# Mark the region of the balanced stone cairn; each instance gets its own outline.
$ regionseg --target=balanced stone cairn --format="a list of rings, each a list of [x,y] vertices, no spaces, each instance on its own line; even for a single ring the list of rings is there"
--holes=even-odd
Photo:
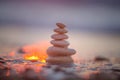
[[[75,54],[77,52],[73,49],[68,48],[69,44],[69,42],[64,39],[68,39],[68,36],[64,34],[68,32],[65,28],[66,26],[64,24],[60,23],[56,23],[56,25],[59,27],[55,29],[54,28],[54,32],[58,33],[56,34],[54,34],[50,37],[53,39],[50,43],[54,46],[52,46],[47,49],[48,59],[47,57],[46,61],[48,64],[59,65],[73,65],[73,58],[72,60],[71,55]]]

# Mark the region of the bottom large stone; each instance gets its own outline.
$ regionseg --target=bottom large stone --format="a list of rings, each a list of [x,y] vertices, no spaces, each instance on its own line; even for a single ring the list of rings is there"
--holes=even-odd
[[[73,63],[73,59],[69,56],[65,56],[67,57],[48,57],[46,60],[47,63],[54,64],[69,64]]]

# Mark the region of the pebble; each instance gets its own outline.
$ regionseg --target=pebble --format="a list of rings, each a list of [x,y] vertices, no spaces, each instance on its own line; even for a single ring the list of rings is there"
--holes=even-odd
[[[65,28],[66,26],[62,23],[56,23],[56,25],[60,28]]]
[[[77,52],[73,49],[67,48],[69,49],[57,47],[49,47],[47,50],[47,54],[50,56],[68,56],[72,55],[76,53]]]
[[[53,64],[62,64],[73,63],[73,61],[71,57],[69,56],[66,56],[62,57],[48,57],[46,61],[47,62]]]
[[[56,41],[58,40],[51,40],[53,41],[49,42],[55,46],[60,47],[64,47],[62,48],[67,47],[69,46],[69,42],[64,40]]]
[[[68,39],[68,36],[64,34],[54,34],[50,37],[53,39],[58,40]]]
[[[69,32],[65,29],[58,28],[54,29],[54,32],[56,32],[60,34],[63,34]]]

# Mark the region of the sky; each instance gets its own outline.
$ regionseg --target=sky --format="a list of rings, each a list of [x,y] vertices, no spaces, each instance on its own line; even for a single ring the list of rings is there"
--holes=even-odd
[[[20,1],[16,0],[12,0],[10,1],[6,0],[4,1],[0,1],[0,24],[3,25],[7,24],[28,25],[46,26],[47,27],[48,25],[52,27],[53,24],[57,22],[63,22],[70,26],[68,27],[73,27],[73,25],[76,29],[79,28],[85,29],[87,28],[100,29],[98,28],[107,29],[119,29],[120,21],[120,7],[118,6],[117,5],[115,0],[112,2],[108,0],[104,1],[96,0],[97,1],[91,0],[70,0],[34,0],[36,1],[28,0],[22,0]]]
[[[96,55],[105,55],[113,56],[113,52],[116,56],[120,55],[120,42],[119,44],[120,38],[119,34],[120,32],[120,9],[119,2],[117,2],[117,0],[88,0],[33,0],[10,0],[12,1],[6,0],[1,0],[0,3],[0,46],[6,48],[12,48],[10,47],[14,45],[14,47],[20,47],[27,44],[32,44],[39,41],[44,41],[44,40],[49,42],[51,39],[50,37],[53,33],[52,29],[56,28],[56,22],[60,22],[64,23],[69,31],[68,35],[70,36],[69,40],[67,40],[71,43],[70,48],[75,48],[77,51],[77,55],[84,57],[86,57]],[[7,51],[10,51],[14,49],[11,49]],[[2,51],[0,52],[4,52],[6,51]]]

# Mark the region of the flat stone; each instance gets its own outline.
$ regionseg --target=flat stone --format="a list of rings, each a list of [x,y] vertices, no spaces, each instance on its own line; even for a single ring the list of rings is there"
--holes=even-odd
[[[48,57],[46,60],[46,62],[53,64],[64,64],[73,63],[73,61],[71,57],[70,56],[67,56],[63,57]]]
[[[60,47],[68,47],[69,46],[69,42],[64,40],[58,40],[60,41],[56,40],[51,40],[53,41],[49,42],[55,46]]]
[[[63,34],[69,32],[65,29],[57,28],[53,30],[55,31],[54,32],[61,34]]]
[[[56,23],[56,25],[60,28],[65,28],[66,26],[62,23]]]
[[[76,53],[77,52],[73,49],[68,48],[67,50],[67,48],[55,47],[49,47],[47,50],[47,54],[50,56],[68,56],[72,55]]]
[[[57,40],[68,39],[68,36],[64,34],[54,34],[50,37],[53,39]]]

